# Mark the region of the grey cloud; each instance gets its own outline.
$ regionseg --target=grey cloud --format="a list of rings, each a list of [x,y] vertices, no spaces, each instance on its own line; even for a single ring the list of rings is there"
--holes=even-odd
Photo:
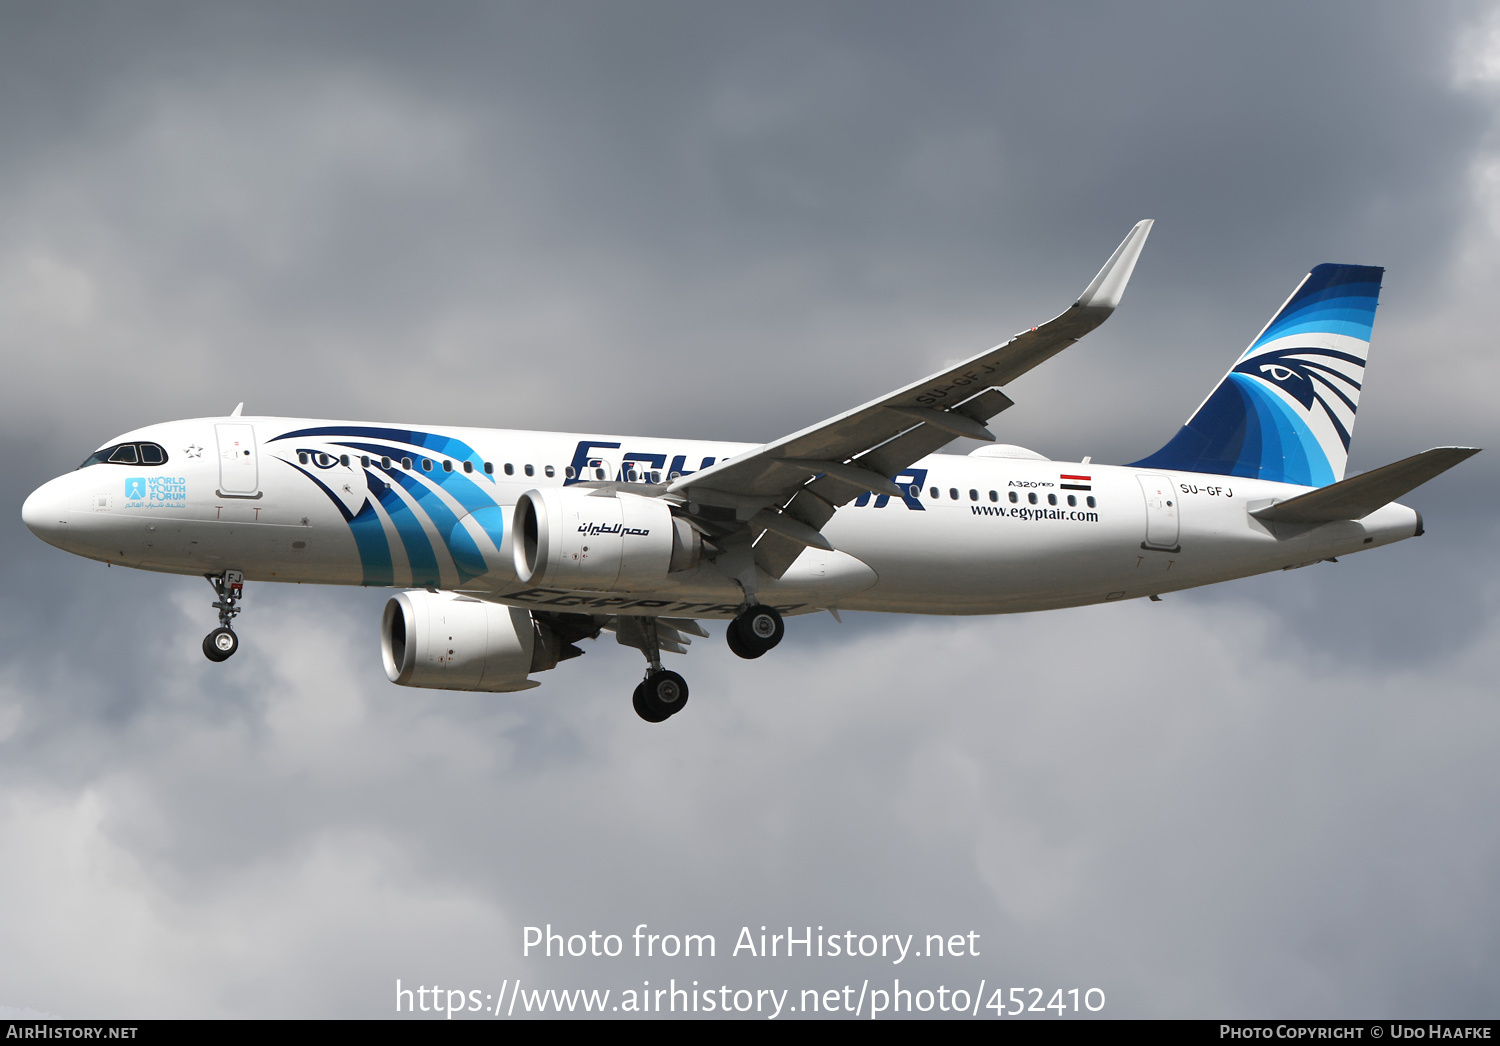
[[[1428,1004],[1444,1013],[1478,1015],[1487,996],[1465,956],[1492,947],[1493,834],[1462,812],[1494,801],[1484,740],[1496,726],[1487,678],[1492,629],[1455,652],[1444,671],[1375,669],[1335,648],[1305,659],[1280,647],[1254,604],[1221,606],[1210,616],[1189,601],[990,621],[904,623],[894,632],[794,643],[773,665],[743,667],[717,645],[693,658],[694,716],[669,735],[624,717],[615,677],[632,662],[604,647],[548,683],[550,692],[503,699],[392,692],[369,660],[346,660],[370,640],[325,617],[317,599],[266,609],[240,675],[226,682],[176,666],[153,691],[153,710],[96,756],[84,787],[38,783],[47,748],[76,749],[78,736],[56,734],[8,771],[7,836],[35,844],[7,849],[17,943],[5,979],[36,1007],[215,1013],[381,1013],[397,975],[408,981],[626,984],[671,975],[799,983],[891,974],[874,963],[545,963],[517,958],[521,925],[716,933],[724,948],[742,924],[792,923],[898,932],[980,931],[991,961],[897,971],[910,977],[988,975],[1097,982],[1118,1014],[1263,1012],[1393,1012],[1392,995],[1422,969]],[[79,967],[70,935],[43,932],[64,917],[57,897],[76,896],[92,932],[118,942],[136,925],[152,961],[122,978],[109,948]]]
[[[1015,386],[1002,437],[1054,454],[1129,461],[1165,441],[1312,263],[1341,259],[1389,267],[1353,464],[1367,468],[1436,442],[1492,443],[1488,280],[1497,256],[1482,172],[1493,159],[1493,97],[1454,70],[1485,9],[1364,5],[1265,9],[949,6],[938,16],[903,5],[180,6],[17,8],[0,17],[0,328],[11,518],[0,522],[0,927],[0,1005],[72,1015],[388,1014],[395,980],[495,989],[500,979],[619,988],[673,976],[815,987],[892,973],[876,963],[541,962],[517,957],[522,925],[713,931],[725,948],[742,924],[985,934],[984,962],[934,961],[901,977],[1103,987],[1116,1015],[1486,1014],[1494,939],[1494,478],[1488,453],[1414,495],[1429,536],[1369,555],[1142,604],[990,620],[798,619],[774,657],[739,663],[715,636],[686,659],[693,707],[659,731],[637,722],[624,699],[640,657],[604,643],[514,698],[424,693],[388,685],[373,636],[384,593],[254,586],[236,659],[214,667],[196,649],[212,618],[203,581],[110,570],[45,549],[19,523],[20,496],[120,430],[166,417],[250,411],[765,439],[843,409],[1064,308],[1135,219],[1159,220],[1124,307],[1108,326]]]

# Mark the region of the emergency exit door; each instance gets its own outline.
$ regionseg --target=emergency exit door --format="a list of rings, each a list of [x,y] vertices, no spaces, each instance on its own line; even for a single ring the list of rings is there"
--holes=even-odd
[[[1173,482],[1169,477],[1160,475],[1138,475],[1138,481],[1142,489],[1146,508],[1146,532],[1142,547],[1167,551],[1178,551],[1180,531],[1178,496]]]
[[[219,487],[217,493],[224,497],[258,498],[260,494],[258,482],[258,458],[253,426],[248,424],[220,424],[216,426],[219,457]]]

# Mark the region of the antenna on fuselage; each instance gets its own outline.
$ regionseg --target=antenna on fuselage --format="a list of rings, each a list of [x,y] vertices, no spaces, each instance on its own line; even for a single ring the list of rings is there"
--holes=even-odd
[[[241,401],[228,416],[233,417],[237,417],[241,416],[244,405]]]

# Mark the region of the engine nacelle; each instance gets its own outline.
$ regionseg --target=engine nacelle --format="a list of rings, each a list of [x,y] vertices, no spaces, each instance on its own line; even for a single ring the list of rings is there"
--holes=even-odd
[[[540,684],[527,678],[529,672],[554,667],[557,657],[548,657],[548,637],[540,635],[528,611],[453,594],[418,590],[399,593],[387,602],[381,627],[382,655],[388,678],[399,685],[452,690],[508,692],[532,688]]]
[[[523,583],[608,592],[652,587],[673,573],[694,567],[703,557],[702,537],[684,520],[673,516],[665,500],[621,492],[606,496],[578,488],[530,490],[519,497],[513,518],[512,539],[516,574]]]

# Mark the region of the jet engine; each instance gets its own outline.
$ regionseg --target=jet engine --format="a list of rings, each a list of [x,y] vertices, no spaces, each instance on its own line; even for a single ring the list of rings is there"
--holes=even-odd
[[[703,556],[703,538],[683,519],[672,515],[668,502],[624,492],[610,493],[574,488],[528,490],[516,503],[512,535],[516,573],[523,583],[598,591],[610,591],[649,588],[673,573],[693,568]]]
[[[381,626],[382,655],[388,678],[396,684],[425,688],[495,692],[519,691],[541,685],[527,678],[529,673],[554,668],[558,661],[579,653],[545,625],[534,621],[529,612],[456,594],[418,590],[401,592],[387,602]]]

